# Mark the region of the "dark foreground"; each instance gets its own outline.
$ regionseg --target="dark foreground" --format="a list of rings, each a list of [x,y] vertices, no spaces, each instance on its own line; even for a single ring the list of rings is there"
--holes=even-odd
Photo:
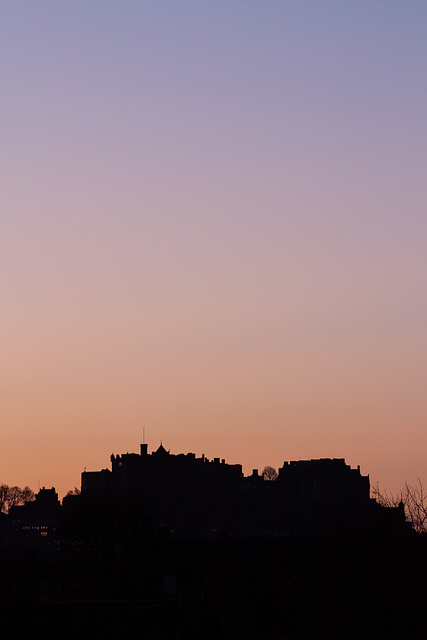
[[[42,557],[28,552],[18,561],[2,558],[2,597],[0,627],[3,637],[78,638],[141,638],[163,640],[199,639],[214,640],[301,640],[362,639],[419,640],[427,637],[426,543],[423,536],[408,535],[398,539],[390,538],[303,539],[293,538],[177,540],[165,537],[147,540],[140,554],[110,556],[91,553],[56,550],[57,556]]]

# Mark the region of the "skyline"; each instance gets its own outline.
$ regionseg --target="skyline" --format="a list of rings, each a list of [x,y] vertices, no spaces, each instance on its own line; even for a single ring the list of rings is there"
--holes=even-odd
[[[427,483],[426,448],[427,303],[425,298],[426,246],[427,84],[425,74],[427,9],[423,3],[313,1],[208,3],[161,1],[150,7],[131,0],[66,4],[2,3],[1,114],[4,125],[1,157],[0,284],[3,305],[0,378],[1,482],[23,486],[55,486],[60,495],[80,484],[80,471],[105,467],[111,454],[138,450],[144,426],[151,450],[161,442],[174,453],[190,451],[242,464],[245,474],[269,464],[278,469],[285,460],[339,457],[394,494],[405,484]]]

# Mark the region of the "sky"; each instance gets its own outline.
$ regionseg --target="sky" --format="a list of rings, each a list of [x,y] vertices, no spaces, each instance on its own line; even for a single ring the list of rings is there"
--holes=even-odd
[[[34,488],[54,486],[61,497],[80,483],[80,472],[110,467],[110,453],[137,452],[144,435],[150,451],[162,444],[173,453],[190,452],[242,464],[244,474],[289,460],[340,457],[391,493],[420,479],[427,487],[427,302],[426,298],[427,112],[427,4],[420,0],[264,0],[192,0],[144,2],[134,0],[0,1],[0,296],[0,482]]]

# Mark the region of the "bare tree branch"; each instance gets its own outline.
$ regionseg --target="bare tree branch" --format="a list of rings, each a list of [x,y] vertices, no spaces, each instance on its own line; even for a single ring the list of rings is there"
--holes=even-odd
[[[411,524],[414,531],[418,533],[427,533],[427,495],[424,490],[421,482],[418,478],[418,482],[416,486],[412,486],[406,483],[399,495],[393,495],[380,488],[378,483],[371,486],[371,496],[383,507],[397,507],[403,502],[406,520]]]
[[[263,470],[262,475],[263,479],[267,481],[273,481],[277,479],[278,475],[278,473],[276,469],[271,466],[265,466]]]
[[[35,499],[34,492],[27,486],[22,489],[22,488],[15,486],[11,486],[4,484],[0,484],[0,513],[8,513],[11,507],[22,505],[27,502]]]

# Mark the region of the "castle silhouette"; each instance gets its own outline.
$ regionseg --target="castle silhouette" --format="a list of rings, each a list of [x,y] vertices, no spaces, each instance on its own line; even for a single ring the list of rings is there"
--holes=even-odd
[[[81,495],[83,500],[94,500],[105,494],[132,501],[135,509],[144,509],[147,520],[153,527],[163,527],[177,537],[188,536],[204,537],[217,536],[339,535],[359,535],[368,531],[384,512],[370,496],[369,476],[361,476],[360,467],[353,469],[342,458],[305,460],[284,462],[274,481],[266,481],[265,476],[255,468],[250,476],[244,476],[241,464],[227,464],[224,459],[216,458],[210,460],[204,455],[198,457],[193,453],[173,455],[162,444],[150,454],[147,444],[141,444],[139,453],[129,453],[111,456],[111,468],[93,472],[83,471],[81,481]],[[387,517],[398,525],[404,525],[403,509],[388,510]]]

